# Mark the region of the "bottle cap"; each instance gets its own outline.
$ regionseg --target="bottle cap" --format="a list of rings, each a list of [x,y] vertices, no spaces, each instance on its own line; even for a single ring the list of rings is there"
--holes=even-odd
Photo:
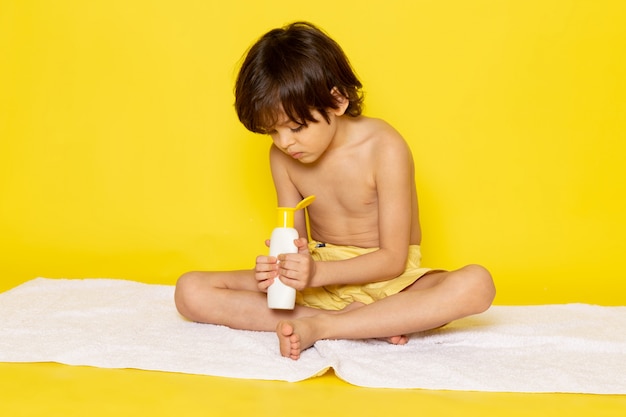
[[[305,198],[298,203],[295,208],[287,207],[278,207],[277,227],[285,227],[294,228],[294,213],[298,210],[306,207],[312,203],[315,199],[314,194]]]
[[[296,210],[295,208],[278,207],[277,218],[277,227],[294,228],[294,214]]]

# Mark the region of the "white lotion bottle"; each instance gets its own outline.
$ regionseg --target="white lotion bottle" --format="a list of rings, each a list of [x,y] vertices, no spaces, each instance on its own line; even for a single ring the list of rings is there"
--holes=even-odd
[[[294,227],[294,215],[296,211],[309,205],[315,198],[315,196],[310,196],[301,201],[295,208],[279,207],[278,209],[277,226],[273,229],[270,240],[269,256],[276,257],[281,254],[297,253],[298,250],[294,242],[299,236],[298,232]],[[267,300],[269,309],[277,309],[292,310],[295,306],[296,290],[286,285],[276,276],[272,285],[269,286],[267,293]]]

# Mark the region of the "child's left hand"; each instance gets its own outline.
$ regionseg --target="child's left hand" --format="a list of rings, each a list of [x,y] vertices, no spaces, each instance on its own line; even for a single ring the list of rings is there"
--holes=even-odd
[[[294,254],[280,254],[278,257],[278,271],[279,279],[285,284],[300,291],[308,287],[315,272],[315,262],[312,258],[308,249],[308,242],[306,238],[301,237],[294,241],[295,245],[298,249],[298,253]]]

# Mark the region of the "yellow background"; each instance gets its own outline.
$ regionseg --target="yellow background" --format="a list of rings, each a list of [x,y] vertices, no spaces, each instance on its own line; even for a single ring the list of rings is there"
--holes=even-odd
[[[469,262],[483,263],[493,271],[499,288],[498,303],[578,301],[624,303],[617,266],[625,248],[624,145],[625,82],[623,3],[553,2],[534,3],[497,1],[449,2],[409,2],[373,9],[364,2],[359,6],[319,4],[306,10],[283,1],[270,8],[265,2],[231,5],[214,2],[2,2],[2,149],[1,179],[2,283],[5,288],[36,276],[79,277],[116,277],[171,284],[183,270],[249,267],[254,256],[265,251],[262,242],[270,230],[274,198],[266,162],[267,139],[248,133],[238,124],[232,108],[232,85],[238,59],[250,43],[266,30],[295,19],[308,19],[322,26],[343,45],[366,86],[368,114],[386,118],[402,132],[414,150],[425,233],[424,248],[426,265],[454,268]]]
[[[626,304],[621,264],[626,246],[625,150],[626,126],[626,3],[601,1],[464,1],[318,2],[314,5],[288,1],[261,2],[169,1],[2,1],[0,11],[1,83],[0,134],[0,177],[1,289],[6,289],[34,277],[112,277],[171,284],[186,270],[251,267],[273,225],[275,198],[267,162],[268,138],[247,132],[238,122],[233,107],[233,84],[239,60],[249,45],[268,29],[302,18],[320,25],[343,46],[366,87],[366,114],[386,119],[399,129],[413,148],[422,214],[424,264],[453,269],[475,261],[491,269],[499,290],[496,304],[575,302]]]
[[[273,225],[275,200],[267,163],[268,138],[246,132],[234,115],[232,90],[238,63],[246,48],[265,31],[294,20],[309,20],[321,26],[343,46],[366,87],[366,114],[387,119],[403,134],[413,149],[424,233],[424,265],[453,269],[468,263],[480,263],[492,270],[498,289],[497,304],[583,302],[610,305],[626,305],[623,265],[626,234],[626,144],[626,2],[572,0],[320,1],[56,0],[0,0],[0,292],[37,276],[74,278],[107,277],[171,284],[186,270],[251,267]],[[52,399],[70,395],[77,404],[89,404],[104,413],[139,409],[146,400],[156,405],[152,415],[169,413],[162,400],[168,397],[174,406],[190,406],[189,394],[200,400],[198,413],[215,403],[201,394],[218,385],[228,392],[216,404],[231,413],[270,415],[277,401],[286,409],[301,399],[263,401],[268,390],[289,397],[299,385],[327,400],[331,392],[353,400],[360,415],[379,410],[366,404],[381,391],[353,390],[327,377],[297,385],[231,381],[215,378],[52,367],[31,368],[5,364],[1,369],[12,377],[5,380],[15,407],[9,415],[18,415],[22,405],[53,407],[66,416],[70,406]],[[490,411],[546,408],[575,414],[589,404],[596,413],[624,403],[624,397],[545,396],[451,393],[386,392],[379,400],[408,405],[414,397],[419,406],[487,415]],[[253,407],[236,406],[240,387],[247,391]],[[91,384],[110,396],[126,398],[112,402],[89,390]],[[123,389],[132,382],[144,386],[141,394]]]

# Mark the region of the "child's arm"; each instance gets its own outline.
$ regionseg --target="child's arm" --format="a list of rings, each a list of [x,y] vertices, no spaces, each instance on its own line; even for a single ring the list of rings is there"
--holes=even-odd
[[[414,173],[411,153],[403,139],[398,134],[385,138],[377,147],[373,161],[378,201],[378,219],[379,250],[352,259],[335,262],[317,262],[314,270],[315,274],[311,279],[310,285],[315,287],[333,284],[356,284],[387,280],[404,273],[410,240],[412,221],[418,221],[412,218],[412,199],[414,187]]]
[[[307,287],[317,287],[335,284],[356,284],[388,280],[401,274],[404,270],[408,252],[412,222],[418,220],[412,218],[412,204],[414,185],[413,163],[410,151],[402,138],[395,132],[378,143],[374,150],[372,161],[378,196],[378,225],[379,249],[371,253],[347,260],[328,262],[313,262],[303,246],[298,256],[288,255],[279,257],[281,264],[280,276],[286,284],[300,290]],[[289,188],[279,182],[276,187],[278,193],[282,187]]]
[[[309,196],[302,196],[291,180],[285,167],[281,164],[275,161],[283,156],[281,151],[275,146],[270,147],[270,163],[271,171],[277,197],[277,205],[280,207],[295,207],[303,198]],[[306,228],[304,210],[299,210],[294,213],[294,226],[298,232],[298,236],[308,238]]]

